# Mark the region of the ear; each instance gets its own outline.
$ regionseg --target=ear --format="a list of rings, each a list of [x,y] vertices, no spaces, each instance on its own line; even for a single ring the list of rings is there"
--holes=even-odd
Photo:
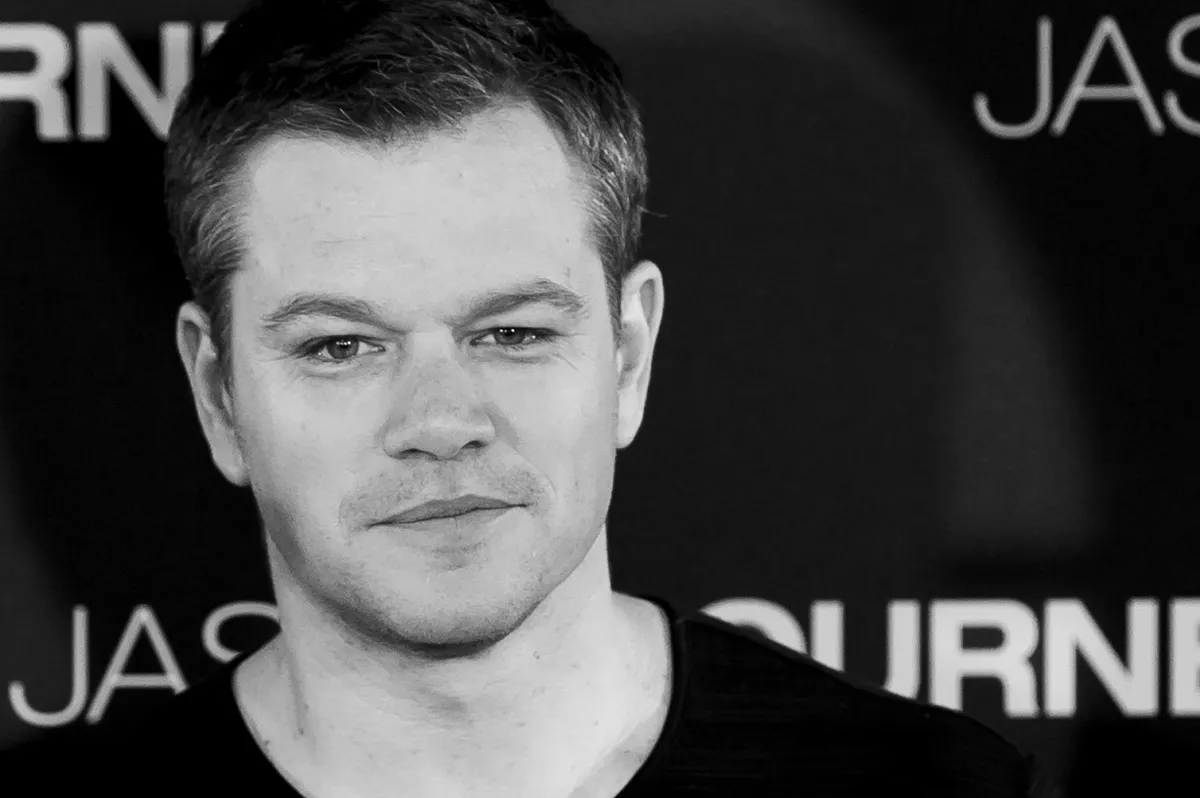
[[[177,347],[189,380],[198,416],[215,464],[228,481],[237,486],[247,486],[249,481],[235,423],[234,406],[226,377],[221,371],[219,361],[212,337],[208,315],[195,302],[188,302],[181,306],[177,317],[176,334]]]
[[[656,265],[648,261],[642,261],[624,279],[622,301],[621,338],[617,343],[615,362],[617,370],[617,411],[616,448],[621,449],[631,444],[642,422],[648,392],[653,352],[662,319],[664,303],[664,291],[662,274]]]

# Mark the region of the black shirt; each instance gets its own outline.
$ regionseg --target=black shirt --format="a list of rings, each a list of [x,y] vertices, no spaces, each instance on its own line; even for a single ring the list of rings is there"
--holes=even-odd
[[[858,683],[800,653],[702,613],[682,617],[663,599],[642,595],[662,607],[670,619],[673,670],[671,700],[663,731],[644,764],[616,798],[816,796],[969,796],[979,798],[1053,795],[1049,785],[1036,783],[1033,762],[992,730],[960,713],[910,700]],[[0,778],[6,796],[104,795],[165,798],[173,796],[253,796],[257,798],[297,798],[298,793],[265,756],[241,716],[233,691],[233,669],[252,652],[246,652],[209,678],[173,698],[139,724],[115,734],[99,727],[68,742],[53,735],[5,753]]]

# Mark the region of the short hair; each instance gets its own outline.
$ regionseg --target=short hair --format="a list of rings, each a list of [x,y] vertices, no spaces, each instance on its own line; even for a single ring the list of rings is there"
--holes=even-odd
[[[244,166],[254,150],[273,136],[297,136],[349,142],[378,151],[390,145],[450,129],[481,112],[511,104],[530,105],[553,130],[584,182],[589,238],[603,265],[614,340],[620,341],[620,296],[622,283],[635,261],[648,185],[643,131],[639,112],[612,57],[543,0],[255,0],[236,16],[201,60],[172,117],[164,156],[164,189],[168,226],[196,302],[209,316],[222,375],[230,381],[231,277],[247,255],[239,226],[243,214]]]

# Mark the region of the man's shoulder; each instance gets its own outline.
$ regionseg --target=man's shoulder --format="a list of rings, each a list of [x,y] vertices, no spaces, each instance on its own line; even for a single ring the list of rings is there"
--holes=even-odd
[[[89,786],[99,787],[115,784],[118,758],[128,747],[116,744],[111,729],[81,725],[36,734],[0,752],[0,778],[13,796],[73,794]]]
[[[85,789],[89,795],[111,785],[128,798],[168,794],[176,796],[221,794],[231,788],[229,768],[246,755],[247,733],[241,723],[226,672],[222,670],[153,709],[122,720],[75,726],[36,736],[0,752],[0,780],[21,789],[4,795],[67,795]]]
[[[858,680],[745,628],[701,614],[688,616],[688,691],[691,717],[714,724],[770,729],[776,744],[789,747],[817,765],[841,762],[861,771],[875,770],[923,781],[927,790],[932,782],[954,785],[977,785],[978,792],[961,794],[1052,797],[1054,793],[1031,758],[983,723],[960,712],[907,698]]]

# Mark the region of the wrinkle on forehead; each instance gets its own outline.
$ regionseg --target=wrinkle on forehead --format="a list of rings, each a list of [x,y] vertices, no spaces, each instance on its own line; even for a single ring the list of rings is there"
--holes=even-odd
[[[472,117],[456,129],[434,132],[412,140],[398,139],[394,146],[384,147],[332,138],[286,135],[265,140],[248,158],[246,172],[251,199],[313,196],[315,207],[323,207],[330,199],[315,190],[362,187],[353,177],[362,174],[363,155],[382,170],[398,168],[445,187],[488,189],[506,193],[513,198],[530,197],[554,190],[570,193],[581,206],[586,204],[586,182],[581,168],[569,154],[558,135],[535,110],[524,106],[503,106]]]
[[[414,266],[458,273],[460,280],[477,280],[492,267],[510,273],[522,262],[534,271],[572,281],[580,264],[593,263],[603,272],[590,229],[586,188],[554,131],[534,112],[526,108],[501,108],[471,120],[452,135],[434,134],[384,150],[331,139],[288,137],[267,142],[248,165],[246,224],[251,257],[265,272],[281,279],[284,273],[315,276],[328,271],[332,280],[350,276],[346,268],[392,271],[394,266]]]

